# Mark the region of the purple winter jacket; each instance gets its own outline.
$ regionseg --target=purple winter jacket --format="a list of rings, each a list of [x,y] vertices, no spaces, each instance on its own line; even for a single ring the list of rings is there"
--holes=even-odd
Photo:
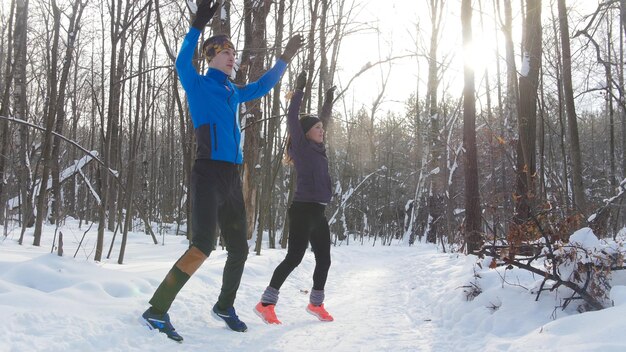
[[[306,138],[299,121],[299,111],[303,96],[303,91],[297,89],[292,96],[288,112],[287,123],[288,129],[291,139],[291,145],[288,150],[289,155],[293,161],[296,171],[297,180],[295,193],[293,200],[303,202],[329,203],[332,197],[331,182],[328,166],[328,161],[323,143],[318,144]],[[326,128],[329,121],[331,104],[325,104],[320,118]]]

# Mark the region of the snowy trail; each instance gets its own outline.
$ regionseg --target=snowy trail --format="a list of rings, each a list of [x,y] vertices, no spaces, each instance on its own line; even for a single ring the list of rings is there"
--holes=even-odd
[[[226,251],[217,249],[180,293],[170,311],[174,325],[185,339],[184,344],[177,344],[154,331],[149,331],[138,323],[138,316],[146,309],[149,298],[175,260],[186,248],[186,240],[172,238],[166,246],[149,245],[146,237],[142,236],[129,243],[127,264],[117,265],[114,260],[97,264],[84,259],[62,258],[46,253],[46,247],[3,246],[0,258],[0,312],[4,317],[6,329],[0,332],[0,339],[11,343],[0,345],[0,351],[151,351],[167,347],[177,351],[211,350],[216,351],[446,351],[447,340],[435,308],[451,294],[458,297],[460,292],[449,292],[449,287],[437,281],[441,276],[428,274],[434,270],[448,270],[461,281],[466,280],[468,276],[457,257],[443,255],[431,247],[375,247],[356,245],[332,247],[332,265],[326,289],[326,307],[336,319],[330,323],[321,322],[305,312],[314,264],[313,254],[308,250],[303,261],[283,285],[276,311],[283,324],[279,326],[264,324],[252,311],[276,266],[284,257],[285,249],[265,249],[260,257],[250,253],[235,306],[241,319],[248,324],[249,330],[245,333],[232,332],[209,314],[218,294]],[[23,280],[24,275],[31,275],[31,279]]]
[[[363,324],[377,338],[372,341],[370,338],[348,333],[341,342],[337,349],[347,350],[351,347],[361,346],[362,351],[380,351],[392,349],[396,351],[415,351],[418,346],[426,350],[438,333],[438,329],[432,323],[432,312],[424,298],[430,297],[435,286],[429,279],[430,276],[420,270],[429,266],[427,256],[415,256],[410,252],[400,254],[396,251],[373,256],[359,256],[370,260],[356,262],[340,263],[338,267],[340,277],[337,281],[341,283],[335,290],[339,298],[331,301],[335,305],[347,331],[352,324]],[[405,260],[390,260],[389,256],[399,256],[406,255]],[[354,295],[342,295],[341,292],[354,292]]]
[[[215,326],[220,327],[219,323],[209,322],[212,332],[219,335],[199,341],[192,337],[194,345],[206,346],[207,341],[218,340],[219,351],[391,351],[443,351],[460,350],[449,344],[450,330],[443,329],[435,307],[453,296],[459,297],[459,290],[450,291],[450,286],[440,282],[440,275],[429,275],[430,270],[450,271],[450,275],[458,275],[460,281],[470,273],[463,272],[458,259],[442,255],[431,248],[372,248],[368,246],[333,247],[333,262],[326,290],[326,307],[336,319],[331,323],[321,323],[303,310],[308,300],[308,294],[303,292],[310,289],[310,278],[314,265],[313,255],[308,252],[300,267],[296,269],[282,288],[276,311],[283,324],[279,326],[265,324],[249,310],[258,300],[260,293],[267,283],[272,269],[281,261],[284,251],[268,249],[262,257],[250,256],[237,304],[240,317],[249,325],[249,331],[244,334],[236,334],[226,330],[214,330]],[[259,282],[255,289],[249,289],[254,281]],[[461,340],[456,347],[464,345]],[[269,258],[271,265],[266,264]]]
[[[332,247],[332,264],[326,288],[326,307],[336,320],[330,323],[321,322],[305,311],[312,280],[314,257],[310,251],[282,287],[276,311],[283,325],[265,325],[252,311],[269,281],[273,270],[286,255],[283,249],[264,249],[261,256],[249,255],[235,306],[239,315],[249,328],[245,334],[228,330],[223,323],[212,318],[210,310],[218,297],[226,251],[217,249],[180,292],[170,311],[173,323],[185,340],[181,345],[169,340],[163,334],[149,330],[138,321],[154,291],[175,261],[187,249],[188,243],[183,237],[167,236],[165,245],[153,245],[149,236],[139,233],[130,235],[124,265],[117,265],[115,255],[96,264],[92,261],[94,236],[88,236],[76,259],[69,255],[59,257],[50,253],[53,228],[47,227],[41,247],[32,247],[32,233],[27,233],[24,246],[17,245],[18,230],[0,241],[0,314],[3,326],[0,330],[0,352],[45,351],[206,351],[281,352],[301,351],[362,352],[536,351],[626,351],[626,336],[623,332],[623,317],[626,312],[626,272],[615,273],[611,295],[615,307],[579,315],[572,307],[568,312],[557,309],[561,300],[553,293],[543,293],[538,301],[532,290],[543,279],[517,269],[482,269],[475,267],[476,257],[441,253],[431,245],[425,244],[409,247],[394,245],[387,247],[355,244]],[[73,253],[84,231],[73,224],[65,227],[65,253]],[[462,287],[473,281],[474,275],[480,276],[477,283],[483,292],[468,303]],[[503,279],[516,284],[504,284]]]

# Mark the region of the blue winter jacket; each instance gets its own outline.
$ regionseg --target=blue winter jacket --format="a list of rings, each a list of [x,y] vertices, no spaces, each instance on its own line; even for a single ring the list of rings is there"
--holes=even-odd
[[[241,142],[241,134],[238,110],[240,103],[256,99],[268,93],[279,81],[287,66],[286,62],[280,60],[257,81],[243,86],[238,86],[232,83],[227,75],[221,71],[210,67],[205,75],[198,74],[192,63],[194,53],[201,31],[192,26],[184,39],[176,61],[176,67],[180,81],[187,95],[189,108],[196,135],[197,147],[196,159],[209,159],[241,164],[243,158]]]

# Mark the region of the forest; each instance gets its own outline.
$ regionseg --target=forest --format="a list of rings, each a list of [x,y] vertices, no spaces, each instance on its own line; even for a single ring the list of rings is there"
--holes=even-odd
[[[266,240],[271,248],[286,245],[286,210],[293,194],[294,172],[284,161],[286,108],[298,74],[304,70],[310,78],[303,103],[312,114],[321,109],[323,92],[337,86],[332,124],[327,127],[326,143],[334,195],[326,211],[334,245],[366,242],[377,244],[432,242],[445,251],[488,254],[506,262],[518,255],[535,256],[542,245],[565,241],[576,228],[591,226],[598,237],[615,238],[624,226],[624,192],[626,185],[626,101],[624,89],[624,46],[626,30],[626,0],[436,0],[418,1],[413,13],[395,21],[403,43],[392,41],[381,22],[364,19],[373,6],[402,10],[410,1],[366,2],[343,0],[224,0],[202,37],[216,33],[228,34],[237,47],[236,84],[254,81],[273,64],[291,36],[301,33],[307,42],[271,94],[242,106],[240,120],[243,136],[244,163],[241,167],[249,235],[259,255]],[[179,0],[10,0],[0,4],[0,216],[5,238],[9,229],[21,228],[20,243],[31,238],[39,246],[43,223],[62,227],[66,218],[78,219],[86,234],[96,239],[94,261],[117,252],[119,264],[124,261],[124,247],[129,233],[144,232],[155,242],[166,231],[190,237],[189,174],[195,158],[195,139],[185,95],[174,67],[177,52],[194,16],[196,2]],[[372,58],[349,54],[351,41],[366,47]],[[408,95],[398,102],[393,90],[398,76]],[[490,42],[490,49],[479,53],[470,51],[476,42]],[[206,63],[198,53],[196,63],[199,72],[207,71]],[[363,88],[368,90],[367,99],[358,100]]]

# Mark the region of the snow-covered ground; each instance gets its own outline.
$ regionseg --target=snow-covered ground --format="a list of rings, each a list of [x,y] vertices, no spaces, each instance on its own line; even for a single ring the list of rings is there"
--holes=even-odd
[[[0,236],[0,351],[333,351],[626,351],[626,335],[623,321],[626,311],[626,275],[616,272],[611,296],[616,306],[601,311],[578,314],[573,307],[563,311],[558,307],[562,301],[553,293],[544,292],[536,303],[532,288],[542,279],[520,270],[482,269],[475,266],[475,257],[440,252],[432,245],[420,244],[410,247],[394,245],[386,247],[355,244],[332,247],[332,264],[326,289],[326,307],[336,320],[330,323],[319,322],[305,311],[314,263],[313,255],[309,252],[281,289],[281,295],[276,310],[282,325],[265,325],[252,311],[276,266],[285,255],[285,250],[264,248],[261,256],[250,253],[235,305],[239,315],[250,329],[244,333],[233,332],[211,317],[210,310],[218,295],[226,252],[218,248],[180,292],[170,311],[174,325],[185,340],[178,344],[140,324],[138,320],[152,294],[173,263],[186,250],[187,242],[183,237],[165,236],[165,245],[153,245],[150,236],[139,233],[130,234],[124,265],[118,265],[116,249],[110,259],[94,264],[95,225],[86,238],[83,249],[73,258],[77,244],[86,228],[78,229],[76,223],[68,221],[63,229],[65,254],[62,258],[50,252],[54,229],[46,227],[41,247],[32,247],[32,231],[27,231],[24,246],[18,245],[19,229],[15,229],[5,238]],[[480,286],[483,292],[471,301],[466,300],[466,287],[473,282]]]

